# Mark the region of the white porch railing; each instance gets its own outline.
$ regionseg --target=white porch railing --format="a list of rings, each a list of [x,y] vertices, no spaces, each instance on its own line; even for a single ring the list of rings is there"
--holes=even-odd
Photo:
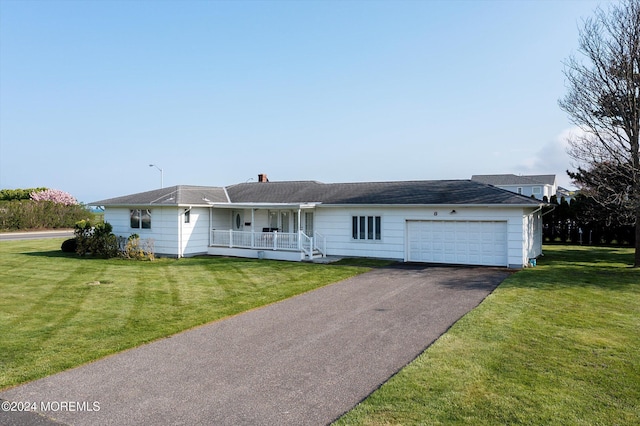
[[[300,250],[298,233],[264,232],[238,231],[230,230],[211,230],[211,245],[216,246],[222,246],[232,248],[243,248],[271,250],[291,250],[298,251]]]
[[[314,257],[313,256],[313,239],[302,232],[300,232],[300,249],[310,258]]]
[[[325,236],[315,231],[314,236],[314,249],[319,251],[322,255],[324,258],[326,255],[326,240]]]
[[[233,248],[240,248],[264,250],[272,250],[301,251],[311,258],[313,255],[314,250],[318,250],[324,257],[326,254],[326,239],[317,232],[313,239],[302,232],[296,233],[270,232],[258,232],[226,230],[217,230],[211,229],[211,246],[219,246]]]

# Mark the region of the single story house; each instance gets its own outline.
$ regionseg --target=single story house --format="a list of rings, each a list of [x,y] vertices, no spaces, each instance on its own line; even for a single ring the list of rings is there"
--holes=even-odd
[[[555,175],[525,175],[503,174],[498,174],[494,175],[472,175],[471,180],[491,185],[523,195],[536,198],[541,200],[546,196],[548,201],[557,192],[558,188]]]
[[[495,266],[521,268],[541,254],[542,241],[541,202],[534,199],[471,180],[457,180],[333,183],[327,184],[315,181],[292,181],[270,182],[261,174],[258,182],[242,183],[225,187],[190,186],[180,185],[93,202],[92,206],[102,206],[115,234],[126,237],[134,233],[154,240],[156,255],[183,257],[203,254],[301,261],[321,256],[363,257],[393,259],[400,261]]]

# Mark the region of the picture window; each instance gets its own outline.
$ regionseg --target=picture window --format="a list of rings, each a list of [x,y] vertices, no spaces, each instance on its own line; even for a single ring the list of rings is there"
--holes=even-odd
[[[381,240],[381,216],[352,216],[352,238],[359,240]]]

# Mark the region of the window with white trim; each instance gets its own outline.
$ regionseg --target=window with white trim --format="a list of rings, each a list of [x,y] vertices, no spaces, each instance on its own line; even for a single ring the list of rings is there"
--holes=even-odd
[[[381,216],[352,216],[352,238],[359,240],[381,240]]]
[[[148,209],[130,209],[130,227],[140,229],[151,229],[151,211]]]

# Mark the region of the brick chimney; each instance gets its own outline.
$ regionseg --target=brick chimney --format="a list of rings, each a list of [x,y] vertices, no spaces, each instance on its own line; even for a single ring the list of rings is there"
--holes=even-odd
[[[258,177],[258,182],[262,183],[266,182],[270,182],[269,181],[266,174],[259,174]]]

